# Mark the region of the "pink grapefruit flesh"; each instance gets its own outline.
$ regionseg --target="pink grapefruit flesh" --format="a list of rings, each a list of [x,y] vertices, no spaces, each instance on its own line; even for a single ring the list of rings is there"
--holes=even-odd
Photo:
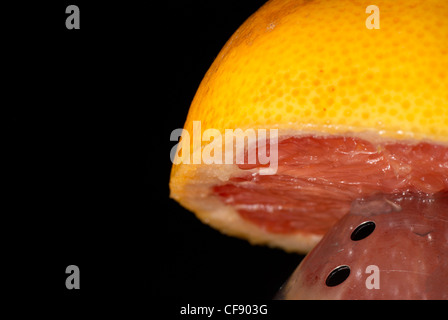
[[[400,194],[409,192],[427,194],[434,194],[448,189],[448,147],[424,142],[409,144],[396,142],[376,144],[354,137],[319,137],[308,136],[285,138],[278,143],[278,169],[276,175],[261,175],[249,173],[245,176],[231,179],[227,183],[215,186],[213,190],[225,203],[236,208],[241,217],[272,233],[291,233],[298,232],[324,235],[341,217],[348,213],[353,200],[375,194]],[[242,169],[252,169],[260,165],[238,165]]]

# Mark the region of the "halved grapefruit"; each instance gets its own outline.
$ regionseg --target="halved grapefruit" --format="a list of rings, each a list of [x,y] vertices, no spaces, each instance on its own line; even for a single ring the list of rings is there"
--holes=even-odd
[[[224,135],[225,129],[278,129],[278,171],[272,175],[260,175],[261,164],[193,164],[181,163],[173,165],[170,182],[171,197],[196,214],[199,219],[226,234],[244,238],[255,244],[264,244],[302,253],[308,252],[338,220],[348,213],[353,200],[380,194],[415,194],[433,196],[448,191],[448,2],[439,0],[379,0],[374,3],[379,8],[380,29],[368,29],[366,25],[368,1],[338,0],[273,0],[266,3],[242,25],[228,41],[206,74],[192,102],[184,129],[191,133],[194,121],[200,121],[202,134],[206,129],[216,129]],[[191,141],[190,154],[204,149],[209,142],[195,144]]]

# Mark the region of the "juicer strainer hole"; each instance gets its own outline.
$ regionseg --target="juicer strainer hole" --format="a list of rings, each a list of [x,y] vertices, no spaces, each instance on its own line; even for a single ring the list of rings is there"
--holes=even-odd
[[[333,287],[338,285],[342,283],[347,279],[350,274],[350,267],[346,265],[341,265],[332,270],[327,277],[326,282],[325,282],[328,287]]]
[[[355,229],[352,233],[351,236],[351,240],[354,241],[358,241],[364,239],[370,235],[374,230],[376,226],[374,221],[368,221],[362,223],[357,227]]]

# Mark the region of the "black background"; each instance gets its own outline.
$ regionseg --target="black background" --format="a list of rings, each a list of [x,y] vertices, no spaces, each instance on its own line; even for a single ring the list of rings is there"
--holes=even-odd
[[[169,198],[170,150],[176,143],[169,140],[171,131],[183,127],[190,104],[203,76],[226,41],[246,19],[266,1],[201,1],[197,0],[160,3],[63,1],[22,3],[4,8],[5,77],[8,83],[4,89],[7,113],[5,117],[8,185],[5,225],[9,232],[6,241],[13,256],[8,261],[13,287],[37,297],[102,297],[106,296],[147,298],[158,301],[188,301],[193,299],[271,299],[301,260],[302,256],[260,246],[251,246],[245,241],[226,236],[201,223],[194,215]],[[66,266],[76,264],[81,272],[80,290],[66,290]],[[67,30],[65,8],[72,3],[80,7],[80,30]],[[35,274],[32,281],[25,274]]]
[[[168,199],[168,183],[171,166],[168,155],[175,142],[170,142],[168,137],[173,129],[182,128],[192,99],[203,76],[224,44],[237,28],[254,12],[262,5],[265,1],[188,1],[180,5],[172,5],[167,11],[175,26],[163,36],[165,44],[162,49],[169,58],[167,62],[162,62],[168,66],[164,71],[168,77],[164,85],[167,93],[160,100],[168,112],[164,117],[162,157],[164,162],[163,171],[158,187],[151,189],[154,168],[149,165],[146,185],[148,194],[152,189],[161,204],[160,209],[150,209],[150,213],[156,217],[154,223],[163,232],[158,232],[155,241],[164,244],[157,247],[158,251],[157,259],[153,261],[158,278],[150,285],[154,296],[161,297],[223,299],[271,299],[282,284],[299,263],[301,256],[259,246],[251,246],[245,241],[225,236],[198,221],[193,214],[185,210],[172,200]],[[155,156],[150,151],[150,158]]]
[[[2,78],[6,80],[2,86],[3,159],[2,266],[2,289],[10,300],[36,302],[40,309],[32,308],[28,302],[14,310],[16,314],[63,309],[58,318],[77,313],[84,315],[96,308],[103,314],[125,307],[126,311],[143,310],[144,316],[165,313],[164,317],[179,316],[180,307],[190,304],[224,307],[224,303],[261,303],[256,299],[271,299],[300,262],[303,256],[249,244],[245,241],[225,236],[198,221],[195,216],[169,198],[170,150],[176,144],[168,139],[172,130],[183,127],[190,103],[203,76],[224,44],[237,28],[263,4],[264,0],[190,1],[144,2],[78,1],[33,1],[2,4]],[[299,316],[303,310],[323,311],[320,305],[306,303],[268,302],[269,312],[286,318]],[[330,305],[331,310],[343,310],[344,316],[381,313],[394,310],[401,313],[422,305],[408,303],[385,309],[363,304],[357,313],[352,305]],[[73,3],[81,10],[81,30],[65,29],[65,8]],[[80,268],[80,290],[67,290],[65,268],[73,264]],[[426,305],[421,310],[435,310]]]

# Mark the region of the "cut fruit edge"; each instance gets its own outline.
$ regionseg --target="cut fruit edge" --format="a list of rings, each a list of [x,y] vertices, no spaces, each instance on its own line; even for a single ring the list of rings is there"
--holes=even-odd
[[[228,175],[233,177],[248,173],[246,170],[238,169],[236,165],[218,165],[212,164],[207,166],[187,165],[182,171],[182,175],[195,177],[181,187],[173,183],[172,185],[170,197],[177,201],[184,207],[193,212],[204,223],[218,230],[224,234],[247,240],[252,244],[281,248],[288,252],[296,252],[305,253],[310,251],[321,239],[323,235],[315,235],[303,233],[287,234],[278,234],[272,233],[259,227],[255,224],[242,218],[236,209],[232,205],[227,205],[216,195],[212,191],[213,187],[226,181],[224,177]],[[223,170],[223,166],[228,167]]]
[[[234,206],[226,204],[212,189],[216,186],[223,185],[232,178],[245,177],[259,172],[259,168],[247,169],[243,170],[237,164],[203,164],[199,165],[187,164],[173,165],[170,183],[170,197],[174,199],[187,209],[195,213],[200,220],[227,235],[245,239],[251,243],[281,248],[289,252],[308,253],[320,240],[324,234],[297,231],[293,233],[274,233],[242,217]],[[448,147],[445,142],[440,142],[421,140],[399,140],[391,138],[387,138],[371,132],[359,133],[331,134],[319,132],[293,131],[279,131],[279,142],[291,137],[354,137],[362,139],[374,145],[378,145],[382,143],[397,143],[415,145],[422,143],[428,143],[444,147]],[[448,161],[446,172],[448,178]]]

